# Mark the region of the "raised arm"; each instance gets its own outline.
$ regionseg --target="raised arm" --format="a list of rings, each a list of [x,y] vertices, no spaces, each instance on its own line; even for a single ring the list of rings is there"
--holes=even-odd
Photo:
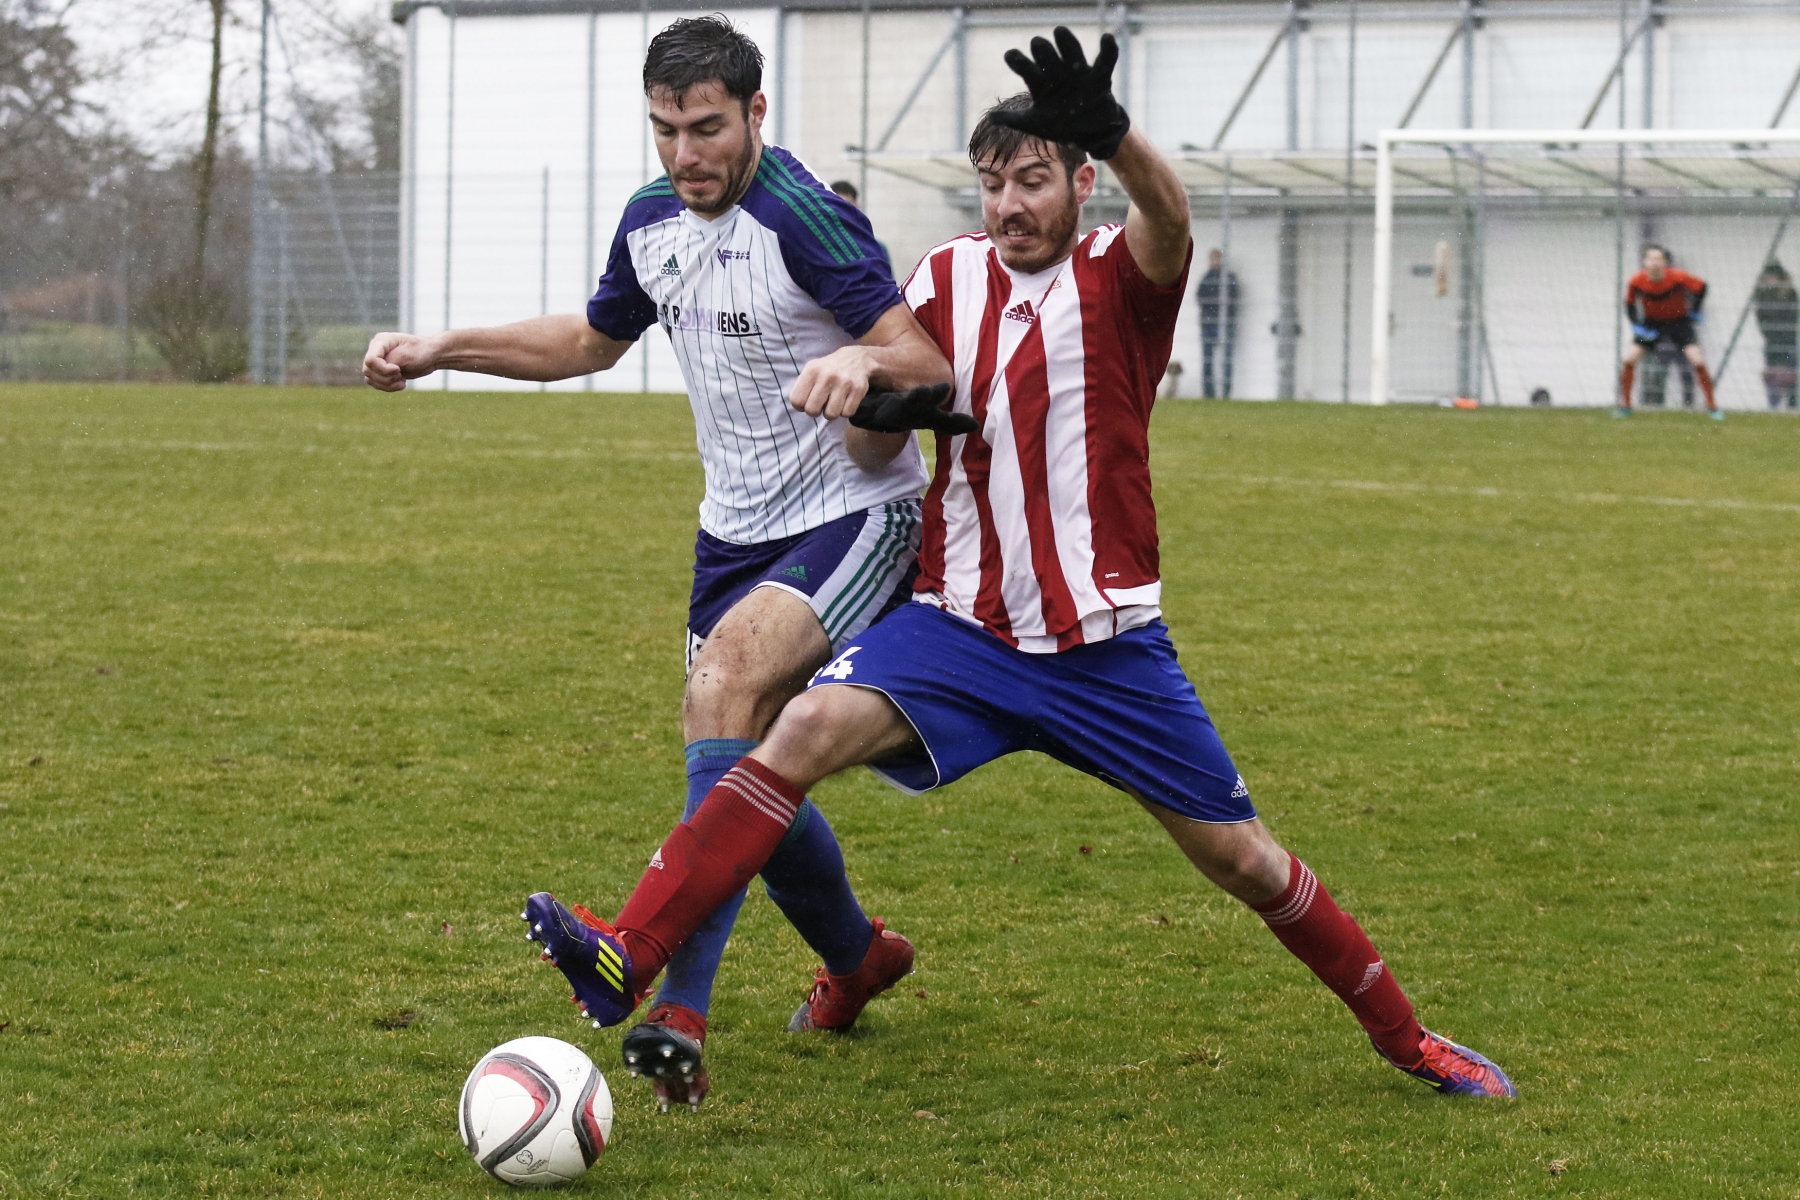
[[[1171,166],[1140,131],[1134,128],[1127,133],[1114,156],[1106,162],[1131,201],[1125,225],[1126,243],[1138,268],[1152,283],[1166,287],[1177,282],[1187,264],[1191,237],[1187,194]],[[1219,298],[1229,306],[1237,301],[1228,281],[1223,281],[1228,295]]]
[[[441,370],[457,370],[531,381],[555,381],[604,370],[613,366],[634,343],[611,338],[594,329],[582,314],[561,314],[534,318],[503,326],[455,330],[426,335],[385,332],[374,335],[363,361],[363,378],[372,388],[392,392],[403,390],[407,381]]]

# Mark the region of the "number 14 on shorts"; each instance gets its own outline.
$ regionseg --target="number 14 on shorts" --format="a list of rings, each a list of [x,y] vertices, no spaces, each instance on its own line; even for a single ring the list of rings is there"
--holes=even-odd
[[[819,671],[814,678],[815,682],[827,680],[842,681],[849,678],[854,672],[854,664],[850,658],[863,647],[851,646],[843,651],[838,657]]]

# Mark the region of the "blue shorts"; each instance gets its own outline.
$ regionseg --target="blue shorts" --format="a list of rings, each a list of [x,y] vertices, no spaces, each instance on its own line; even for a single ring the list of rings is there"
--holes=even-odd
[[[812,679],[809,688],[842,683],[884,692],[911,722],[923,743],[924,751],[870,765],[872,770],[899,789],[915,794],[956,780],[981,765],[1016,751],[1036,750],[1144,800],[1206,823],[1240,823],[1256,817],[1247,789],[1180,664],[1161,620],[1102,641],[1054,654],[1025,654],[984,630],[926,603],[908,603],[859,636]]]
[[[915,499],[887,502],[784,539],[748,545],[729,544],[700,530],[696,539],[694,577],[689,616],[688,663],[728,610],[757,587],[777,587],[807,602],[819,619],[834,651],[910,597],[921,530],[921,504]]]

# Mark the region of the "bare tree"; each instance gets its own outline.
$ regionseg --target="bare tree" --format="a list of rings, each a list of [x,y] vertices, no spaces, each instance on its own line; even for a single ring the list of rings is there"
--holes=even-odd
[[[218,141],[221,117],[221,83],[223,67],[223,40],[227,13],[226,0],[207,0],[211,17],[211,58],[204,132],[198,157],[197,182],[195,202],[195,252],[193,274],[197,280],[206,277],[205,260],[209,223],[211,219],[218,153]]]
[[[293,132],[299,144],[319,152],[304,155],[316,165],[338,172],[365,170],[398,172],[401,161],[401,97],[402,71],[399,42],[393,22],[374,12],[347,22],[313,8],[315,27],[300,36],[321,57],[341,62],[353,69],[355,94],[330,97],[292,80],[287,90],[299,125]]]
[[[132,304],[137,318],[154,346],[177,375],[199,382],[220,382],[241,374],[248,365],[248,339],[243,302],[241,272],[222,273],[209,269],[208,250],[216,215],[221,161],[222,106],[221,93],[224,59],[224,32],[229,17],[228,0],[205,0],[210,20],[211,54],[203,136],[193,160],[193,215],[191,256],[186,266],[158,275]]]
[[[82,127],[93,115],[78,98],[83,79],[76,46],[61,17],[38,0],[0,0],[0,200],[9,205],[43,205],[79,193],[87,183],[89,166],[96,148],[93,137]]]
[[[64,22],[64,11],[35,0],[0,0],[0,292],[12,298],[0,308],[0,328],[30,313],[35,317],[93,319],[101,306],[110,319],[117,319],[119,298],[117,267],[122,241],[118,207],[99,184],[135,160],[125,140],[108,129],[101,116],[80,98],[85,78],[76,44]]]
[[[344,45],[359,69],[359,103],[371,150],[369,165],[373,170],[398,172],[401,168],[402,61],[395,25],[383,15],[370,14],[345,30]]]
[[[61,322],[64,307],[75,321],[116,320],[154,347],[176,376],[197,380],[232,379],[247,367],[250,294],[251,163],[240,137],[245,101],[244,0],[0,0],[0,292],[30,297],[32,308],[16,307],[19,320]],[[273,31],[273,118],[290,136],[275,148],[278,165],[333,173],[396,172],[400,161],[401,58],[396,28],[378,13],[349,18],[330,0],[283,0]],[[185,45],[184,54],[207,47],[203,107],[199,71],[190,68],[195,100],[187,119],[144,122],[139,135],[159,152],[136,147],[92,100],[126,119],[137,80]],[[357,194],[392,184],[394,177],[356,180]],[[328,179],[307,186],[330,195]],[[64,294],[89,298],[78,310]]]

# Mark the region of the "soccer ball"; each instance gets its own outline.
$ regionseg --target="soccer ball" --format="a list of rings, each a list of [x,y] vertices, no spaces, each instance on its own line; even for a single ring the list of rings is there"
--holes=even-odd
[[[459,1112],[459,1128],[466,1147],[483,1169],[507,1184],[520,1187],[551,1186],[576,1179],[601,1156],[612,1131],[613,1105],[604,1076],[581,1049],[553,1037],[531,1036],[512,1040],[493,1049],[476,1064],[463,1088]]]

